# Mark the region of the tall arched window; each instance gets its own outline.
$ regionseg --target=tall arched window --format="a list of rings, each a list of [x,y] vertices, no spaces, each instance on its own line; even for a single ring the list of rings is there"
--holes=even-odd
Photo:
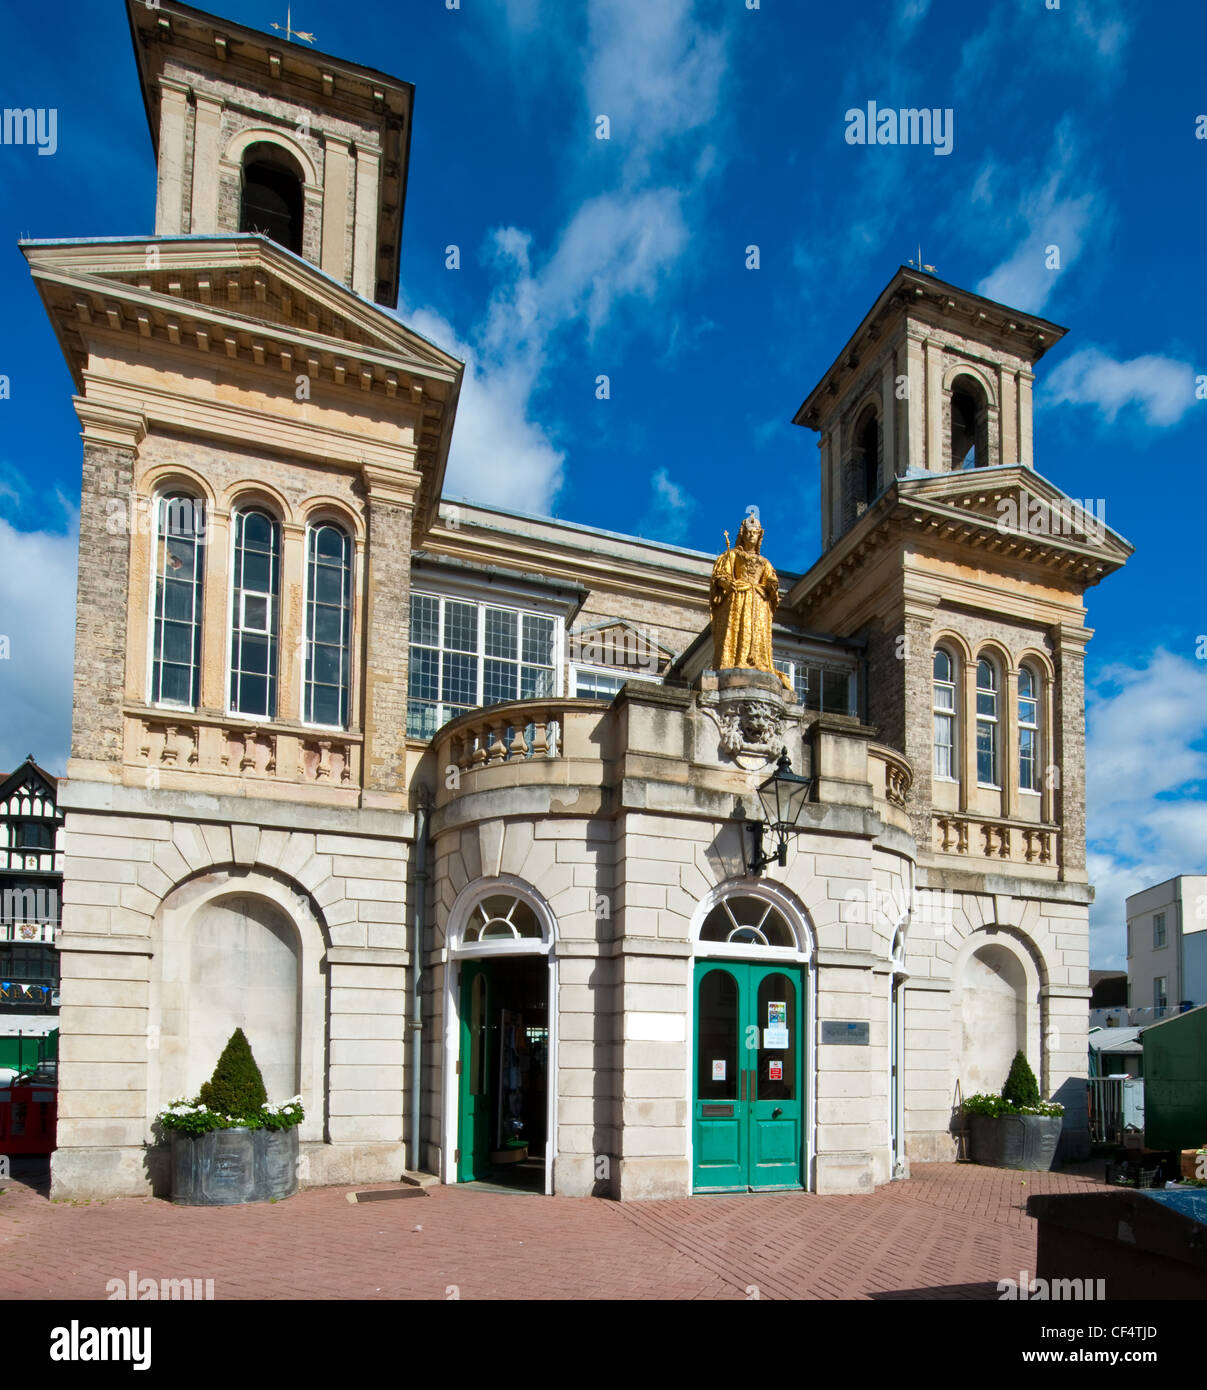
[[[983,658],[977,662],[976,717],[977,779],[979,784],[997,788],[999,784],[999,684],[997,670],[991,661]]]
[[[205,523],[203,503],[188,494],[174,491],[159,498],[155,513],[155,587],[152,626],[151,703],[196,707],[199,697],[204,568]]]
[[[956,701],[955,668],[951,655],[944,648],[937,648],[934,653],[933,668],[933,717],[934,777],[952,781],[958,775],[955,755]]]
[[[879,472],[880,454],[879,421],[874,410],[868,410],[856,431],[856,454],[859,471],[857,481],[861,491],[860,501],[869,505],[879,493]]]
[[[952,471],[975,467],[985,467],[989,464],[988,441],[988,405],[984,388],[970,375],[960,375],[953,381],[950,394],[951,416],[951,456],[950,467]]]
[[[232,712],[268,718],[276,717],[278,658],[280,563],[281,544],[279,523],[261,509],[238,510],[235,517],[232,581],[230,706]]]
[[[259,142],[247,147],[243,163],[239,231],[263,234],[295,253],[301,254],[303,247],[303,176],[300,167],[288,152],[272,142]]]
[[[351,609],[351,539],[335,524],[325,523],[309,528],[307,551],[306,643],[303,718],[307,722],[344,728],[348,723]]]
[[[1018,687],[1019,775],[1020,790],[1040,791],[1040,759],[1039,699],[1040,683],[1035,673],[1027,665],[1019,668]]]

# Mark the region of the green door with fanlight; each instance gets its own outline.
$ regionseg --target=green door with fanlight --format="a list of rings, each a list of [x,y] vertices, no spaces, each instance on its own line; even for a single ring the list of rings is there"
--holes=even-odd
[[[488,963],[468,960],[460,968],[460,1003],[459,1104],[458,1150],[456,1162],[458,1181],[471,1181],[489,1176],[490,1124],[490,979]]]
[[[803,1070],[804,1008],[799,967],[717,960],[697,962],[695,972],[695,1037],[693,1115],[693,1186],[696,1191],[750,1190],[801,1187],[804,1131]]]

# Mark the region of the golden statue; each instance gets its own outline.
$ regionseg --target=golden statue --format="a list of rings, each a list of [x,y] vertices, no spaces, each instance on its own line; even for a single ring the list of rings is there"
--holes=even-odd
[[[716,670],[736,668],[754,669],[777,675],[789,693],[792,688],[786,676],[773,667],[772,618],[779,601],[778,580],[773,566],[759,553],[764,531],[756,517],[747,515],[739,530],[737,547],[732,547],[726,530],[726,550],[716,561],[712,572],[710,606],[714,650],[713,665]]]

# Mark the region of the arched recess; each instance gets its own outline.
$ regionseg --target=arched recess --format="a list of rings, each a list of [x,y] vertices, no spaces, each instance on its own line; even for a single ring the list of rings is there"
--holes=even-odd
[[[461,890],[448,912],[444,933],[442,1112],[440,1119],[441,1175],[446,1184],[461,1181],[456,1157],[463,1143],[461,1105],[461,1076],[470,1070],[470,1059],[462,1057],[462,963],[504,963],[525,957],[546,959],[547,1010],[544,1192],[551,1196],[554,1190],[554,1170],[558,1147],[558,1108],[559,1078],[558,1051],[558,963],[554,949],[558,936],[556,917],[545,898],[528,882],[509,873],[470,882]]]
[[[951,1034],[953,1072],[965,1096],[979,1092],[1000,1093],[1016,1051],[1023,1051],[1043,1086],[1047,1076],[1047,1059],[1043,1049],[1043,987],[1046,975],[1040,954],[1032,942],[1015,929],[990,924],[966,937],[952,965]]]
[[[997,415],[992,388],[983,375],[965,366],[951,373],[946,395],[949,409],[948,466],[950,471],[989,466],[993,462],[992,451],[996,430],[991,428],[991,417]]]
[[[176,886],[163,900],[152,929],[151,1018],[159,1020],[148,1054],[148,1120],[172,1100],[193,1095],[208,1078],[234,1028],[244,1029],[263,1074],[270,1101],[280,1101],[300,1092],[306,1113],[299,1137],[306,1141],[324,1138],[326,1110],[327,994],[322,965],[328,944],[322,919],[309,894],[266,869],[229,866],[207,871]]]
[[[315,162],[303,146],[298,142],[291,139],[276,128],[267,126],[254,126],[243,130],[232,138],[225,151],[224,160],[230,164],[241,166],[250,147],[261,144],[273,145],[296,162],[307,185],[317,185],[319,181]]]

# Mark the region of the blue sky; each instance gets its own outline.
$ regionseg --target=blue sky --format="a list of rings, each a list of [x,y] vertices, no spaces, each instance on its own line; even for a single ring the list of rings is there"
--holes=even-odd
[[[1106,522],[1138,547],[1130,566],[1089,593],[1090,863],[1097,886],[1093,964],[1122,965],[1122,896],[1175,873],[1207,870],[1207,626],[1201,528],[1207,493],[1207,401],[1195,399],[1195,376],[1207,374],[1207,140],[1195,136],[1206,107],[1207,8],[1196,0],[1134,6],[1119,0],[922,0],[818,6],[779,0],[603,0],[405,0],[349,6],[315,0],[292,15],[328,51],[413,81],[417,89],[402,261],[402,317],[469,361],[447,490],[481,500],[712,551],[752,501],[762,508],[769,557],[783,569],[804,571],[819,552],[817,436],[790,425],[791,416],[899,264],[921,249],[943,278],[1066,325],[1071,332],[1038,366],[1035,465],[1074,498],[1104,499]],[[67,754],[79,442],[69,377],[16,245],[17,238],[144,234],[153,228],[155,168],[122,4],[73,2],[57,7],[53,44],[36,6],[6,13],[2,105],[58,109],[58,148],[52,157],[0,144],[0,281],[7,312],[0,361],[11,394],[0,402],[0,626],[13,654],[0,668],[0,768],[32,751],[59,770]],[[847,144],[845,112],[874,100],[880,106],[952,109],[953,150]],[[259,29],[284,16],[284,0],[221,0],[223,15]],[[461,269],[446,269],[447,246],[459,246]],[[760,269],[746,269],[747,246],[758,245]],[[610,400],[596,399],[599,376],[610,378]]]

